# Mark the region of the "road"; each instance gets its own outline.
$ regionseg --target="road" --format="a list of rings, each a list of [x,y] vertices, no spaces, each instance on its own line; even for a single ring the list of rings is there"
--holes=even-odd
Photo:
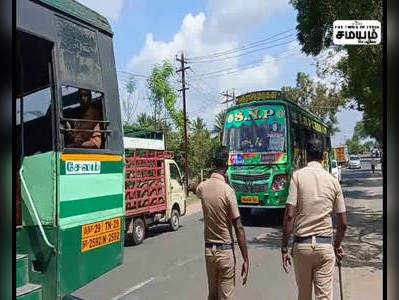
[[[123,265],[96,280],[74,293],[75,296],[85,299],[129,299],[134,300],[171,299],[206,299],[207,287],[204,257],[202,212],[198,211],[182,218],[182,225],[178,232],[169,232],[166,226],[151,230],[151,234],[140,246],[125,246]],[[358,170],[342,169],[342,183],[348,214],[349,225],[344,245],[346,256],[343,265],[343,275],[345,299],[378,299],[382,297],[382,178],[378,168],[376,174],[372,174],[367,161],[362,163],[362,169]],[[281,227],[278,214],[259,214],[244,222],[249,250],[251,268],[247,286],[241,286],[241,279],[237,277],[236,299],[296,299],[297,293],[293,270],[288,275],[282,270],[280,249]],[[339,299],[338,280],[338,271],[335,275],[334,299]],[[242,262],[238,247],[236,245],[237,266],[240,270]]]

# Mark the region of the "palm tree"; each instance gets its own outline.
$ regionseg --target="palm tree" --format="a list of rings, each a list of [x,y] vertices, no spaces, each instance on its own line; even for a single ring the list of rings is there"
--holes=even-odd
[[[212,131],[212,133],[214,133],[218,135],[220,140],[222,139],[225,122],[227,111],[226,109],[222,110],[215,116],[215,122],[214,127]]]
[[[192,127],[193,132],[196,133],[201,131],[205,129],[206,124],[205,124],[203,119],[199,117],[197,117],[197,119],[193,122]]]

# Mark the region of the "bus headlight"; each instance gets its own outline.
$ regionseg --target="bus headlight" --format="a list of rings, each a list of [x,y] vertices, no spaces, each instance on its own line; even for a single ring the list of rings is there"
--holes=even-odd
[[[274,192],[284,189],[286,182],[287,184],[288,178],[288,174],[277,174],[276,176],[275,174],[272,184],[271,191]]]

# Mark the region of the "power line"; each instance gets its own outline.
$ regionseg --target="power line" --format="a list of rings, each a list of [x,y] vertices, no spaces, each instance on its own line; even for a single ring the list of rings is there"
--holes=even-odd
[[[268,41],[274,37],[278,36],[291,31],[296,30],[294,29],[289,29],[282,32],[274,34],[264,39],[252,42],[244,43],[242,46],[230,49],[218,51],[207,55],[200,56],[188,58],[189,61],[191,62],[195,60],[203,59],[205,58],[206,59],[212,57],[216,57],[221,56],[239,51],[245,50],[267,41]]]
[[[281,53],[277,55],[280,58],[274,58],[273,60],[265,61],[263,60],[265,59],[258,59],[249,63],[243,64],[236,67],[233,67],[210,72],[206,73],[196,74],[198,75],[193,76],[193,78],[197,78],[202,77],[202,78],[207,77],[212,77],[208,75],[219,75],[224,72],[228,72],[230,73],[223,74],[225,75],[237,72],[251,67],[256,64],[260,62],[263,62],[263,64],[272,62],[280,60],[286,57],[291,55],[287,55],[295,53],[296,55],[296,50],[298,50],[298,48],[294,48]],[[228,71],[232,71],[235,70],[237,71],[231,72]]]
[[[148,78],[148,76],[143,74],[138,74],[123,70],[117,70],[117,73],[121,73],[130,75],[134,77],[141,77]]]
[[[256,52],[265,50],[280,46],[286,45],[295,41],[297,40],[293,39],[288,41],[287,41],[273,45],[256,49],[235,55],[221,58],[212,59],[190,62],[193,63],[197,63],[216,62],[221,62],[225,61],[229,59],[237,58],[243,56],[254,53]],[[281,39],[285,39],[287,38],[283,38]],[[277,40],[282,40],[280,39],[279,39]]]

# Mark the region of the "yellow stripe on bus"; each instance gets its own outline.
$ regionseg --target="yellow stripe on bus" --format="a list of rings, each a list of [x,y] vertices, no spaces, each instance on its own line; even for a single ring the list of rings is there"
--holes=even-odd
[[[93,154],[92,154],[62,154],[60,158],[64,161],[122,161],[122,156],[116,155]]]

